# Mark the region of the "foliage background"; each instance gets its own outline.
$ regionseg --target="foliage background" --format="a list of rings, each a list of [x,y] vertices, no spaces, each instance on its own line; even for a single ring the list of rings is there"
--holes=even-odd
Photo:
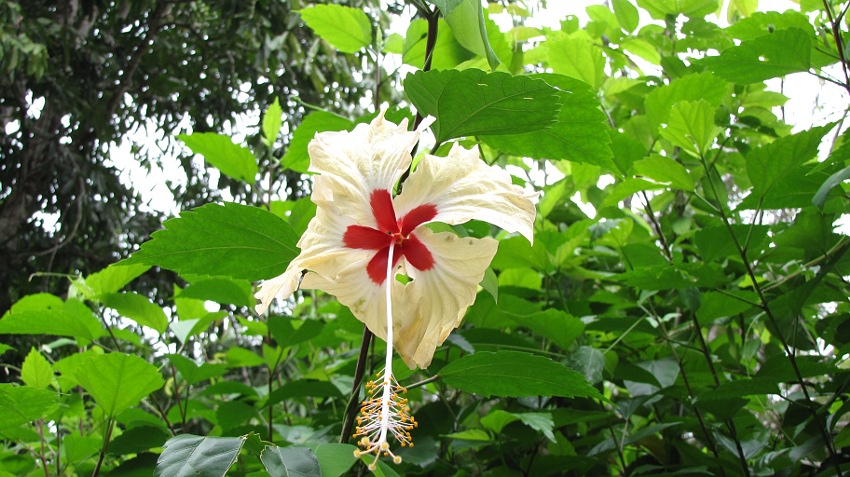
[[[509,169],[516,182],[541,191],[534,245],[476,222],[455,230],[459,235],[495,235],[501,246],[477,301],[427,369],[400,374],[419,426],[400,466],[379,465],[378,475],[843,475],[850,471],[847,356],[850,333],[848,236],[836,223],[847,217],[850,152],[843,133],[850,82],[847,65],[847,2],[802,0],[792,10],[759,12],[757,0],[617,0],[587,7],[587,21],[568,16],[554,29],[525,26],[530,14],[546,5],[470,0],[378,4],[366,0],[327,5],[263,0],[252,2],[18,2],[0,3],[0,116],[3,126],[0,204],[1,294],[0,343],[6,383],[0,384],[0,475],[291,475],[362,475],[343,428],[359,382],[358,361],[374,374],[384,343],[369,341],[350,312],[322,293],[306,292],[262,318],[253,314],[252,284],[280,273],[297,253],[295,243],[312,216],[305,145],[316,131],[349,129],[372,118],[381,102],[393,105],[392,118],[435,116],[434,141],[424,146],[442,155],[452,142],[478,147],[485,161]],[[130,145],[141,166],[155,169],[164,152],[183,150],[184,179],[168,183],[182,212],[140,248],[161,220],[131,185],[121,182],[112,156],[119,144],[147,134],[159,139]],[[834,89],[840,117],[801,128],[783,107],[798,91],[784,88],[783,77],[803,73]],[[405,34],[384,35],[395,17],[412,20]]]

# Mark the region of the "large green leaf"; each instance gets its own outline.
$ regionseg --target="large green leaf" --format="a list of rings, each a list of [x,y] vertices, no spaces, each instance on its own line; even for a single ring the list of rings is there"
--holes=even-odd
[[[314,30],[317,34],[343,53],[354,53],[369,45],[372,39],[372,27],[369,19],[363,9],[331,4],[326,6],[320,4],[299,10],[300,15],[307,25]]]
[[[436,4],[445,18],[454,36],[459,44],[481,57],[486,58],[491,70],[495,70],[499,66],[500,61],[489,42],[481,0],[432,0],[432,3]]]
[[[165,229],[154,233],[150,241],[146,242],[128,261],[132,263],[142,263],[171,269],[183,274],[222,276],[252,280],[271,278],[282,273],[298,252],[296,247],[297,237],[288,223],[270,212],[258,208],[232,203],[222,205],[209,204],[190,211],[181,212],[181,217],[168,220],[164,224]]]
[[[11,309],[5,313],[0,321],[0,334],[24,334],[65,336],[92,341],[106,334],[102,325],[89,308],[79,300],[69,299],[63,302],[60,298],[49,294],[37,294],[25,297],[13,305]]]
[[[514,319],[516,323],[529,329],[541,336],[552,341],[564,350],[568,349],[577,337],[580,336],[584,329],[584,325],[580,319],[560,310],[550,309],[544,311],[536,312],[532,309],[529,314],[519,315],[509,312],[504,313]]]
[[[614,12],[619,24],[625,31],[630,32],[634,31],[639,26],[639,13],[636,7],[628,0],[613,0],[612,5]]]
[[[324,322],[317,320],[294,320],[290,318],[275,315],[269,318],[268,323],[269,330],[277,342],[279,347],[284,348],[309,340],[319,335],[324,327]],[[297,329],[292,325],[298,324]]]
[[[466,392],[480,394],[486,397],[492,396],[509,397],[538,396],[601,397],[597,390],[591,386],[582,375],[550,359],[536,355],[512,351],[499,351],[495,352],[479,352],[456,360],[441,369],[438,373],[443,381],[448,385]]]
[[[815,157],[822,138],[833,127],[830,125],[818,127],[803,131],[797,134],[785,137],[751,151],[746,158],[747,173],[757,196],[763,196],[776,184],[787,176],[793,173],[796,167]]]
[[[0,409],[4,410],[0,414],[0,429],[6,429],[39,419],[47,415],[56,404],[59,396],[56,392],[44,389],[39,389],[28,386],[20,386],[2,383],[0,387]]]
[[[307,116],[295,130],[286,152],[281,161],[285,168],[298,172],[307,172],[310,162],[308,151],[308,145],[317,132],[350,130],[354,128],[355,123],[343,117],[324,111],[314,111]]]
[[[140,325],[146,326],[160,333],[164,332],[168,325],[168,319],[164,312],[160,307],[153,303],[147,297],[131,292],[126,293],[114,293],[103,295],[99,297],[100,301],[106,306],[115,310],[124,317],[131,319]]]
[[[76,378],[80,385],[89,393],[108,416],[115,416],[120,412],[139,403],[141,399],[163,386],[164,382],[157,368],[138,356],[114,352],[107,354],[89,357],[75,372]]]
[[[289,447],[267,446],[262,452],[260,458],[265,468],[272,477],[322,477],[322,471],[316,456],[311,449],[304,447]]]
[[[811,40],[805,32],[795,27],[785,30],[776,31],[751,40],[747,40],[725,50],[718,56],[704,58],[698,63],[721,77],[733,82],[741,84],[759,82],[797,72],[807,71],[811,65]]]
[[[229,136],[213,133],[194,133],[190,135],[183,134],[176,136],[182,141],[196,154],[204,155],[205,160],[218,169],[224,174],[234,179],[240,180],[250,184],[255,181],[258,170],[257,161],[253,154],[245,147],[235,144]]]
[[[184,434],[173,437],[166,442],[164,450],[158,459],[155,476],[160,477],[224,477],[237,458],[246,440],[246,436],[238,437],[207,437]]]
[[[538,159],[566,160],[597,165],[608,170],[617,170],[612,160],[612,153],[609,146],[610,140],[604,114],[594,93],[586,84],[578,80],[561,75],[549,74],[539,74],[532,77],[545,80],[549,84],[557,88],[562,104],[557,120],[552,126],[521,134],[513,134],[482,136],[482,140],[489,145],[509,154]]]
[[[418,72],[406,77],[404,81],[405,92],[421,114],[434,116],[436,120],[432,129],[438,141],[465,136],[522,133],[550,127],[556,119],[561,106],[558,92],[544,81],[524,76],[514,76],[504,73],[487,73],[480,70],[470,69],[462,71],[454,70]]]

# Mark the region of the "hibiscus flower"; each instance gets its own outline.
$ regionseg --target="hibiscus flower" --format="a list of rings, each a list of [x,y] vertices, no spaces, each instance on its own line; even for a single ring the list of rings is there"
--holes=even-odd
[[[404,445],[411,443],[407,432],[415,423],[391,373],[391,352],[395,349],[409,367],[428,367],[436,349],[459,324],[476,297],[478,286],[498,247],[495,239],[462,237],[450,232],[434,232],[427,224],[438,222],[456,226],[474,219],[489,222],[509,232],[518,232],[531,242],[535,209],[532,199],[536,196],[513,184],[507,171],[484,164],[476,149],[467,149],[455,144],[445,158],[426,154],[394,195],[400,179],[411,166],[411,153],[422,130],[433,121],[427,119],[417,131],[408,131],[406,119],[397,125],[385,119],[385,109],[369,124],[360,124],[351,131],[317,133],[308,146],[311,163],[309,171],[315,173],[312,198],[318,210],[298,244],[301,251],[282,275],[263,283],[257,294],[257,313],[263,313],[275,297],[285,299],[297,289],[319,289],[333,295],[377,336],[387,341],[387,365],[373,389],[373,398],[362,405],[365,422],[357,431],[367,452],[391,454],[385,441],[388,430]],[[400,273],[408,278],[405,282],[397,278]]]

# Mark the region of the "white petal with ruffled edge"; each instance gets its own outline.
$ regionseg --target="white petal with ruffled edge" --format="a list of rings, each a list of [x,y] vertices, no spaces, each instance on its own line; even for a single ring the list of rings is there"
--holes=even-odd
[[[533,223],[536,213],[532,199],[538,195],[533,192],[528,192],[513,184],[509,174],[500,168],[488,166],[480,159],[477,149],[466,149],[456,144],[446,157],[426,155],[404,183],[402,192],[394,202],[397,215],[401,217],[411,210],[423,204],[430,203],[437,207],[437,215],[430,221],[447,223],[452,225],[461,224],[474,219],[490,223],[510,232],[517,232],[533,242]]]
[[[405,286],[402,295],[395,294],[393,300],[396,310],[396,349],[408,366],[425,368],[430,364],[435,350],[460,323],[468,308],[475,300],[480,282],[498,247],[498,242],[491,238],[462,238],[450,232],[435,233],[425,227],[415,231],[417,236],[428,248],[434,258],[434,268],[422,272],[412,267],[406,267],[412,280]]]

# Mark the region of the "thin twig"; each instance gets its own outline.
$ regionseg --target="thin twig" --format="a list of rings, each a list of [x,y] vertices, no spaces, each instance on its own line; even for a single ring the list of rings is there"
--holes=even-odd
[[[369,344],[372,339],[373,335],[368,327],[364,326],[364,331],[361,343],[360,352],[356,366],[352,390],[345,412],[345,416],[342,431],[340,437],[340,443],[345,443],[349,440],[359,400],[359,395],[360,387],[364,373],[366,360],[368,356]]]

